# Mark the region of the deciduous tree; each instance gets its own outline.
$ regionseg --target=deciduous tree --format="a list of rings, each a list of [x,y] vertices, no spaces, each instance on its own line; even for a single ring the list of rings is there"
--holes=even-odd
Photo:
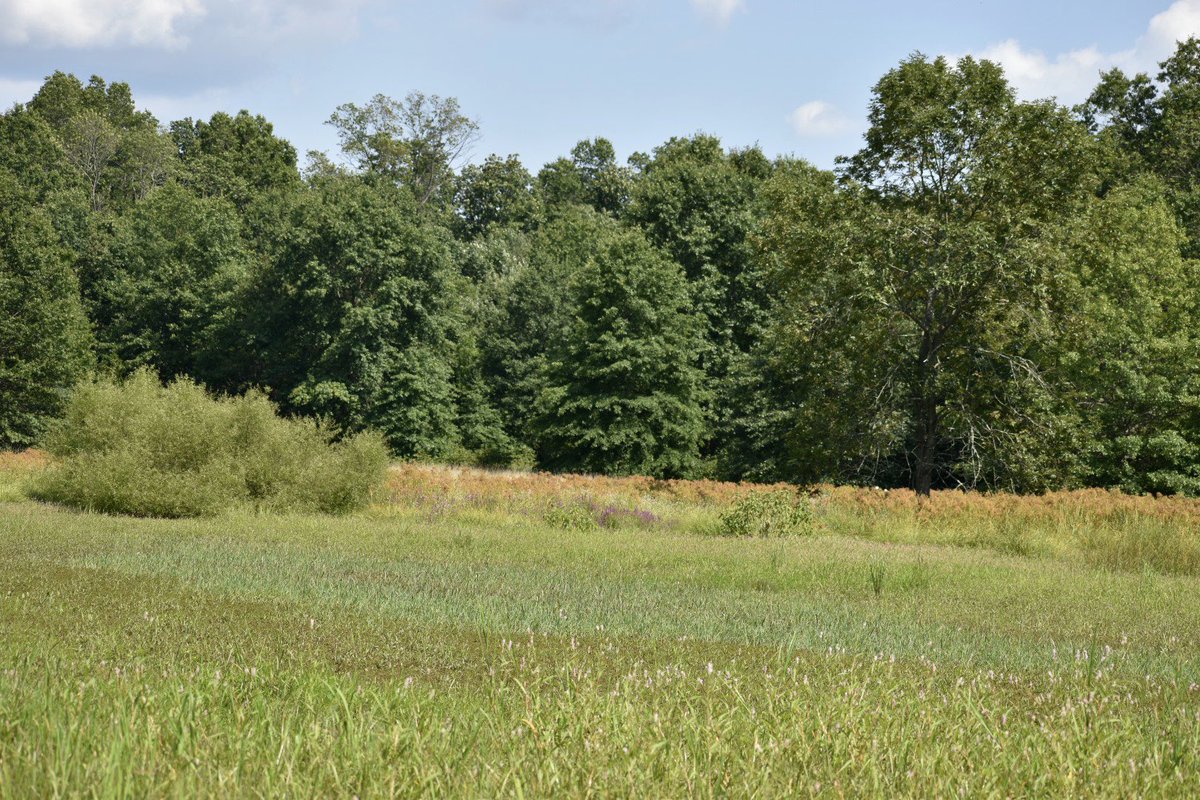
[[[703,374],[695,363],[702,334],[691,312],[686,283],[680,269],[656,251],[638,232],[626,231],[601,245],[573,281],[575,317],[547,369],[547,387],[537,401],[538,462],[554,469],[615,474],[644,474],[669,477],[693,476],[699,467],[699,448],[703,433]]]
[[[69,250],[63,247],[46,213],[34,207],[11,174],[0,170],[0,448],[25,447],[36,443],[50,421],[61,411],[69,390],[90,366],[90,333],[80,300],[78,283],[72,268]]]

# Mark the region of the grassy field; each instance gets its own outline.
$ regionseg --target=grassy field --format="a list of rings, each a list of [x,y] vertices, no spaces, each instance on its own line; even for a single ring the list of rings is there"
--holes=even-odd
[[[388,487],[369,512],[345,518],[237,514],[192,521],[139,520],[65,511],[24,500],[24,484],[42,462],[26,455],[0,464],[0,797],[292,796],[663,797],[1196,796],[1200,791],[1200,502],[1083,492],[1036,498],[974,497],[945,492],[922,504],[907,493],[826,488],[814,496],[814,534],[782,540],[718,537],[720,511],[750,488],[726,484],[561,478],[406,466],[393,469]]]

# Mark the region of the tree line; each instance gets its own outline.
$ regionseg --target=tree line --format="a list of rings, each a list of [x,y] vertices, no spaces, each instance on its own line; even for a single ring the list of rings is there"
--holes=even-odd
[[[592,138],[533,174],[515,155],[466,162],[479,128],[454,99],[419,94],[341,105],[331,116],[343,157],[309,153],[305,166],[267,120],[245,111],[163,124],[135,104],[129,85],[54,73],[27,103],[0,115],[0,447],[36,446],[79,379],[149,368],[166,380],[185,375],[227,395],[261,387],[285,413],[321,417],[345,432],[376,429],[397,456],[496,466],[688,477],[1039,491],[1078,485],[1200,495],[1200,41],[1183,41],[1155,76],[1109,71],[1081,106],[1021,101],[994,62],[910,56],[882,77],[873,90],[862,148],[828,170],[699,134],[679,137],[620,163],[609,140]]]

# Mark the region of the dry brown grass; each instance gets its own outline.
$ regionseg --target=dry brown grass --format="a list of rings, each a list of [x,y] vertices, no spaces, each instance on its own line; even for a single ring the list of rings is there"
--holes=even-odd
[[[827,486],[801,488],[783,485],[609,477],[497,471],[404,463],[391,468],[382,501],[384,509],[416,509],[436,519],[464,510],[539,518],[554,524],[563,509],[602,520],[612,517],[700,532],[716,532],[721,511],[750,492],[782,488],[812,495],[816,530],[829,534],[908,544],[931,544],[981,548],[1015,555],[1054,558],[1121,571],[1148,569],[1166,573],[1200,574],[1200,500],[1194,498],[1137,496],[1096,489],[1055,492],[1039,496],[939,491],[924,499],[909,490]]]
[[[724,507],[754,491],[798,488],[787,484],[762,484],[696,480],[663,480],[641,476],[615,477],[490,470],[409,463],[393,465],[387,480],[387,499],[395,503],[448,495],[473,500],[479,507],[506,508],[517,498],[541,499],[580,496],[623,498],[631,500],[657,499]],[[866,515],[897,515],[929,520],[943,518],[1031,518],[1045,520],[1077,520],[1081,515],[1099,519],[1123,519],[1140,516],[1168,522],[1200,524],[1200,499],[1175,496],[1134,496],[1111,490],[1093,489],[1053,492],[1038,496],[946,490],[933,492],[929,498],[921,498],[911,490],[822,485],[808,489],[821,506]]]
[[[1123,520],[1139,516],[1167,522],[1193,524],[1200,523],[1200,499],[1177,496],[1142,496],[1125,494],[1115,490],[1089,489],[1053,492],[1042,495],[1024,495],[954,491],[936,491],[928,498],[920,498],[912,490],[822,486],[819,490],[825,504],[864,514],[902,515],[927,520],[970,517],[985,518],[1018,518],[1063,521],[1076,521],[1082,516],[1103,520]]]
[[[32,479],[49,464],[49,456],[42,451],[32,449],[19,452],[0,451],[0,502],[23,500],[27,495],[28,487]]]
[[[15,452],[9,451],[0,451],[0,472],[16,472],[35,471],[45,467],[49,462],[49,456],[43,451],[35,449],[29,449],[22,451]]]
[[[424,502],[441,495],[468,500],[471,505],[482,508],[503,509],[511,507],[514,502],[582,496],[601,498],[619,498],[631,501],[653,499],[723,507],[753,491],[769,488],[759,484],[696,480],[664,480],[641,476],[614,477],[489,470],[410,463],[392,466],[387,481],[387,497],[392,503]],[[783,484],[775,484],[772,488],[793,488]]]

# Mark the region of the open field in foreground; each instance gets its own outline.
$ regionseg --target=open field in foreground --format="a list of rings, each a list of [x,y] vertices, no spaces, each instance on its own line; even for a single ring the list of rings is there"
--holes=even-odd
[[[831,490],[816,498],[814,535],[787,539],[731,539],[713,535],[719,510],[745,487],[545,478],[401,467],[372,511],[348,518],[233,515],[197,521],[138,520],[71,512],[22,500],[22,481],[40,466],[28,459],[7,464],[0,479],[0,797],[291,796],[970,796],[1195,796],[1200,790],[1200,585],[1195,558],[1198,503],[1084,493],[1029,500],[942,495],[922,507],[906,494]],[[594,513],[595,526],[562,525],[562,503]]]

